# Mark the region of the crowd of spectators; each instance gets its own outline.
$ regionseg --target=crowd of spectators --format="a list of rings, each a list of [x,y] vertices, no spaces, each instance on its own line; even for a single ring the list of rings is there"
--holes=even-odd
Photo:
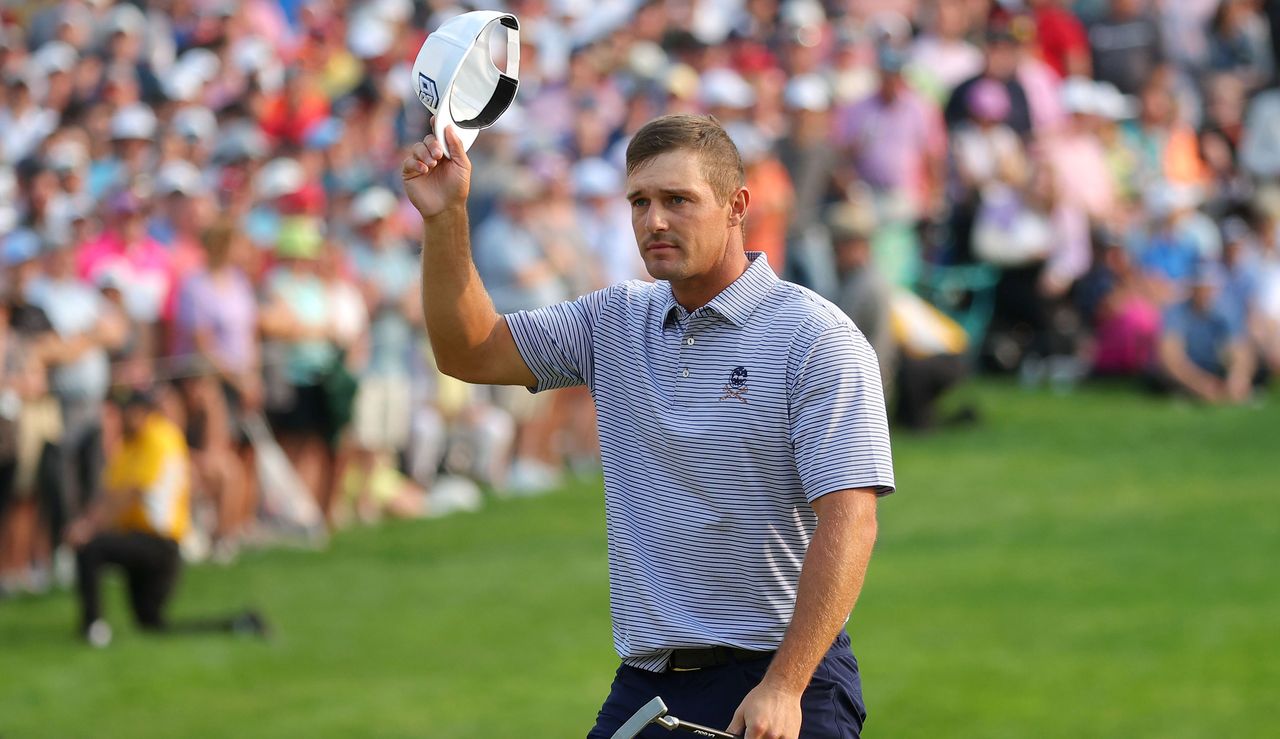
[[[936,398],[973,368],[1017,374],[1025,383],[1068,387],[1092,375],[1123,375],[1213,403],[1242,403],[1280,362],[1280,90],[1273,86],[1280,2],[1206,0],[511,0],[503,5],[522,20],[518,102],[475,144],[471,207],[474,259],[499,312],[536,308],[626,279],[644,279],[623,194],[623,152],[632,131],[668,111],[713,113],[743,153],[752,200],[745,240],[781,275],[818,291],[848,312],[876,346],[899,425],[924,429],[938,423]],[[122,444],[116,395],[145,387],[187,438],[198,531],[222,555],[251,537],[262,510],[263,446],[273,434],[327,522],[441,514],[478,503],[477,485],[515,493],[548,489],[597,458],[590,395],[465,386],[437,373],[425,348],[418,291],[420,221],[397,185],[404,150],[427,129],[409,77],[414,56],[431,28],[471,6],[418,0],[64,0],[54,3],[7,3],[0,19],[0,264],[0,588],[39,587],[57,562],[62,525],[98,495],[104,463]]]

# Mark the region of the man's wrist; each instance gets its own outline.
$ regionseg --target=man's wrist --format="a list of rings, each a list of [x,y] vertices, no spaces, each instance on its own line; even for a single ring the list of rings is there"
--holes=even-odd
[[[432,225],[447,225],[460,219],[465,219],[467,214],[465,202],[449,206],[436,213],[430,215],[420,212],[425,224]]]
[[[799,698],[807,688],[812,676],[801,678],[794,670],[782,669],[776,669],[777,661],[767,671],[760,685],[768,690],[784,695]]]

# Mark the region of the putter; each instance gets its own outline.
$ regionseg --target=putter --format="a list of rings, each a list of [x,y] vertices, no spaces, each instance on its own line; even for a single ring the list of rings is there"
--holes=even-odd
[[[669,715],[667,706],[661,697],[656,697],[636,711],[613,735],[611,739],[633,739],[650,724],[656,724],[669,731],[678,729],[691,733],[696,736],[726,739],[742,739],[739,736],[681,720]]]

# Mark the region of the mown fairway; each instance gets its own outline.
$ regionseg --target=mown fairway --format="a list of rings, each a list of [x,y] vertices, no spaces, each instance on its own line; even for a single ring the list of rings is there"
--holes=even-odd
[[[1253,409],[1206,409],[1105,387],[1059,397],[988,382],[966,392],[985,413],[981,426],[918,438],[895,435],[899,493],[881,503],[881,537],[862,600],[850,624],[872,714],[865,735],[873,739],[905,737],[1275,737],[1280,666],[1280,395]],[[540,498],[494,501],[482,513],[343,533],[325,553],[280,550],[247,554],[234,566],[189,568],[174,607],[176,617],[210,614],[251,603],[261,607],[278,630],[272,642],[212,637],[143,638],[129,626],[119,580],[108,581],[109,613],[117,639],[106,651],[93,651],[71,638],[74,604],[69,594],[0,603],[0,737],[324,737],[555,738],[584,736],[616,667],[608,625],[603,513],[598,480]]]

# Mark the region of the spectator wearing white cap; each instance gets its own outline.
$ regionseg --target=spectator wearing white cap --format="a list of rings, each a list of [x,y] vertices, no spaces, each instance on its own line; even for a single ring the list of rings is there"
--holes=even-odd
[[[379,186],[361,192],[351,204],[349,218],[354,232],[348,244],[353,274],[368,315],[368,358],[358,370],[359,386],[355,393],[351,432],[347,440],[340,498],[335,509],[335,519],[339,524],[353,512],[363,520],[373,520],[385,513],[398,517],[418,517],[428,513],[424,491],[397,470],[399,456],[409,445],[414,408],[412,403],[414,356],[421,339],[420,326],[418,259],[395,216],[400,202],[390,190]]]
[[[79,60],[79,54],[74,47],[64,42],[55,40],[44,44],[33,54],[30,63],[40,70],[45,79],[45,107],[58,112],[65,111],[73,99],[75,91],[73,74]]]
[[[28,65],[25,70],[8,72],[4,78],[5,92],[4,105],[0,107],[0,130],[4,131],[3,139],[0,143],[0,163],[15,164],[33,154],[44,139],[57,128],[58,114],[43,105],[45,86],[43,75],[39,69]]]
[[[740,120],[747,119],[757,100],[756,91],[744,77],[734,70],[727,68],[714,68],[703,73],[700,87],[700,100],[704,110],[725,124]]]
[[[896,354],[889,323],[890,286],[879,269],[873,264],[871,243],[876,227],[874,209],[869,201],[858,202],[844,201],[828,208],[823,219],[829,233],[837,285],[832,294],[833,301],[854,323],[866,337],[877,354],[886,398],[891,398],[896,368]]]
[[[1084,210],[1093,219],[1103,221],[1113,218],[1117,204],[1115,176],[1107,160],[1107,155],[1096,133],[1101,120],[1108,112],[1107,92],[1099,84],[1082,77],[1070,77],[1062,84],[1062,104],[1069,117],[1061,127],[1044,138],[1042,151],[1056,178],[1056,191],[1068,202]]]
[[[645,274],[643,264],[637,252],[624,237],[631,233],[631,213],[623,194],[623,178],[618,169],[602,158],[587,158],[575,163],[570,172],[570,179],[577,206],[576,228],[600,273],[601,284],[592,289],[632,279],[642,279]]]
[[[89,191],[96,199],[102,199],[111,191],[128,186],[143,175],[148,176],[154,171],[156,163],[155,139],[158,128],[156,116],[149,106],[141,103],[132,103],[117,109],[110,119],[109,136],[111,143],[111,155],[103,159],[94,159],[89,172]]]
[[[1117,204],[1123,207],[1133,202],[1138,195],[1142,185],[1139,178],[1139,157],[1132,147],[1125,129],[1127,122],[1137,114],[1136,101],[1122,94],[1111,83],[1095,82],[1098,98],[1093,134],[1102,151],[1115,195]]]
[[[149,233],[169,250],[175,279],[180,283],[203,263],[204,257],[200,234],[208,226],[214,212],[213,205],[207,198],[209,189],[200,170],[194,165],[182,159],[173,159],[161,166],[154,181],[154,192],[157,215],[149,221]]]
[[[526,171],[508,182],[499,207],[475,229],[473,252],[476,269],[497,310],[504,312],[535,309],[556,303],[568,296],[561,273],[550,257],[546,244],[538,239],[534,227],[534,211],[541,195],[542,184]],[[559,480],[559,456],[554,444],[552,429],[558,428],[560,419],[552,414],[549,399],[501,387],[498,392],[498,405],[512,414],[517,423],[516,448],[510,479],[511,488],[529,491],[540,491],[552,488]]]
[[[307,182],[305,172],[297,160],[291,157],[277,157],[267,162],[253,175],[251,196],[253,205],[244,218],[244,226],[247,234],[253,243],[260,248],[266,249],[274,246],[283,217],[298,214],[288,199],[302,191]]]
[[[409,435],[411,407],[404,401],[410,397],[413,358],[420,336],[421,311],[418,299],[419,293],[418,259],[395,216],[399,203],[395,195],[384,187],[373,187],[359,194],[351,204],[350,219],[354,232],[349,242],[351,263],[370,318],[369,359],[362,371],[354,409],[352,442],[368,458],[366,467],[371,468],[377,456],[389,458],[406,447]]]
[[[819,276],[830,273],[822,215],[827,204],[837,197],[835,171],[841,165],[840,158],[832,156],[828,137],[830,132],[833,95],[829,81],[817,74],[805,74],[791,77],[784,90],[784,103],[787,113],[787,130],[775,146],[779,160],[787,170],[795,192],[788,225],[786,277],[816,290]]]
[[[92,234],[97,219],[91,219],[96,204],[88,191],[87,180],[89,161],[85,132],[77,128],[69,127],[61,129],[52,136],[45,151],[44,165],[57,181],[57,187],[50,197],[43,213],[42,234],[48,241],[78,245],[84,243]]]
[[[213,148],[213,140],[218,131],[217,119],[209,108],[197,105],[186,105],[177,110],[169,121],[169,130],[180,138],[186,147],[180,152],[182,158],[187,160],[201,167],[209,161]]]
[[[166,97],[172,102],[207,104],[210,100],[206,89],[220,77],[222,65],[217,55],[207,49],[201,48],[193,48],[183,53],[165,74],[161,86]]]

